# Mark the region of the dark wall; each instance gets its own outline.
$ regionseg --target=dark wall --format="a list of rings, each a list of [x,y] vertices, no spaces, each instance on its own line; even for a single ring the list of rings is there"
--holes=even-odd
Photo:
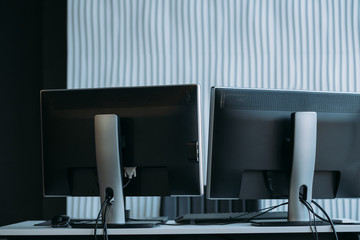
[[[34,0],[0,0],[0,7],[0,98],[1,106],[0,131],[0,225],[31,219],[43,219],[54,212],[63,211],[65,207],[64,200],[44,201],[42,194],[41,169],[39,91],[44,88],[66,88],[66,0],[58,1]]]
[[[67,0],[42,0],[43,13],[42,24],[43,44],[42,42],[43,62],[43,89],[62,89],[66,88],[67,68]]]

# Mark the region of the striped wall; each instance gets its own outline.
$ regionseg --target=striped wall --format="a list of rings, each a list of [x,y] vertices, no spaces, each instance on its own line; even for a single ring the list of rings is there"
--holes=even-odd
[[[360,199],[318,199],[314,200],[323,207],[323,208],[332,218],[349,219],[360,221]],[[263,200],[260,208],[265,208],[269,207],[276,206],[284,202],[284,200]],[[314,207],[314,211],[319,215],[325,217],[319,208]],[[274,211],[287,211],[287,205],[278,208]]]
[[[101,207],[100,197],[67,197],[67,215],[73,218],[84,219],[96,219],[99,211]],[[160,216],[160,204],[161,200],[160,197],[126,197],[126,209],[130,211],[130,218],[136,219],[140,219],[145,217],[156,217]]]
[[[360,5],[358,0],[282,0],[136,0],[69,0],[68,9],[68,88],[77,88],[98,86],[143,85],[201,82],[205,89],[212,85],[266,88],[300,89],[342,91],[360,91],[360,69],[355,67],[360,65],[360,23]]]
[[[209,108],[209,90],[212,85],[258,88],[360,92],[360,0],[68,0],[68,67],[67,80],[68,88],[79,88],[192,83],[200,83],[202,87],[203,118],[204,134],[203,139],[207,140]],[[205,140],[203,148],[207,149]]]

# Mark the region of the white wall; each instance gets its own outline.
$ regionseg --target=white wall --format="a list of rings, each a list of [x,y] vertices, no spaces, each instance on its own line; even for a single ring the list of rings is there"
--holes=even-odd
[[[235,86],[239,87],[360,92],[360,4],[358,0],[233,0],[68,0],[68,88],[104,87],[188,83],[200,83],[202,88],[204,148],[206,150],[209,109],[209,90],[211,86]]]

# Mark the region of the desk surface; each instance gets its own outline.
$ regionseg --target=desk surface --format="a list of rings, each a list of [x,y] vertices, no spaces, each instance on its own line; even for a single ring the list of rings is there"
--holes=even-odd
[[[262,234],[305,233],[311,233],[311,230],[309,226],[299,226],[277,227],[263,227],[253,226],[247,223],[237,223],[222,225],[177,225],[170,221],[169,224],[151,228],[108,229],[108,235],[175,235],[180,234],[184,235],[191,234],[251,234]],[[94,229],[68,228],[53,228],[46,226],[35,226],[33,225],[44,221],[26,221],[19,223],[0,227],[0,236],[54,236],[63,235],[61,236],[70,235],[74,236],[77,235],[94,235]],[[338,233],[353,232],[360,233],[360,225],[336,225],[336,229]],[[319,233],[333,232],[330,226],[318,226],[317,229]],[[98,233],[98,234],[102,234],[101,228]]]

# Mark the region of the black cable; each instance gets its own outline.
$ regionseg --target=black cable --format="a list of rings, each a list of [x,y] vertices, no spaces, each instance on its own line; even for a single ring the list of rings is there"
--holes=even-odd
[[[301,198],[298,199],[304,204],[309,206],[310,210],[312,213],[314,215],[319,219],[322,221],[326,222],[330,222],[326,219],[325,219],[317,214],[315,212],[310,203],[306,201]]]
[[[267,207],[269,208],[265,211],[262,211],[265,209],[260,210],[262,209],[258,210],[263,212],[261,212],[259,214],[248,219],[247,221],[251,221],[251,220],[263,215],[281,206],[289,204],[287,203],[289,202],[285,202],[283,203],[282,203],[278,205],[270,207]]]
[[[309,226],[313,235],[313,238],[316,240],[320,239],[319,238],[316,223],[315,213],[313,208],[310,203],[302,199],[300,199],[300,202],[304,204],[308,211],[309,215]],[[311,213],[313,217],[314,228],[313,230],[313,226],[311,224],[312,219],[311,218]]]
[[[267,207],[265,208],[256,210],[255,212],[259,212],[259,214],[258,214],[243,221],[243,222],[247,222],[251,221],[251,220],[256,218],[273,210],[281,206],[289,204],[287,203],[289,202],[285,202],[280,204],[279,205]],[[251,214],[253,212],[251,212],[247,213],[241,214],[235,217],[231,217],[230,220],[233,220],[238,218],[244,216]]]
[[[127,183],[123,185],[123,189],[127,187],[131,180],[132,179],[128,179]]]
[[[107,230],[107,220],[110,209],[114,202],[114,194],[112,188],[107,187],[105,191],[106,194],[105,199],[102,204],[99,212],[97,217],[94,229],[94,236],[95,240],[97,240],[97,231],[99,220],[102,219],[103,224],[103,230],[104,228],[103,235],[104,233],[104,238],[108,239]],[[104,212],[104,217],[102,218],[103,210]],[[105,206],[105,211],[104,209]]]
[[[330,222],[326,219],[325,219],[316,213],[314,211],[313,215],[314,215],[319,219],[324,222],[328,222],[328,223]]]
[[[322,221],[326,222],[330,222],[326,219],[325,219],[317,214],[316,212],[315,214],[315,211],[312,212],[313,214],[314,215]],[[300,196],[299,200],[301,201],[303,198],[302,199],[302,195],[300,192]],[[312,207],[310,203],[306,201],[306,204],[307,202],[312,209]]]
[[[310,209],[309,208],[309,213],[311,212],[313,216],[313,219],[314,227],[316,235],[316,239],[319,239],[317,228],[316,223],[316,219],[315,212],[313,208],[310,203],[309,204],[306,200],[306,202],[308,205]]]
[[[335,239],[338,240],[338,238],[336,230],[333,222],[329,216],[326,212],[318,203],[313,200],[312,199],[312,203],[321,210],[328,220],[328,222],[329,222],[334,233]]]
[[[103,210],[104,210],[105,204],[107,204],[107,200],[104,200],[101,206],[101,208],[99,212],[95,223],[94,232],[94,236],[95,240],[97,240],[97,231],[99,220],[101,219]]]
[[[106,205],[105,209],[103,225],[105,226],[103,226],[104,232],[103,230],[104,238],[106,240],[108,240],[107,226],[108,216],[109,213],[112,205],[113,205],[114,201],[114,193],[112,188],[108,187],[105,191],[106,195],[105,197],[106,201]]]
[[[107,226],[108,216],[109,213],[111,208],[112,204],[111,202],[107,202],[105,209],[104,220],[104,233],[103,231],[104,239],[107,240],[108,240]]]
[[[260,212],[266,210],[270,210],[268,209],[272,210],[284,205],[287,205],[288,203],[289,202],[286,202],[273,206],[268,207],[261,209],[256,210],[255,212]]]

